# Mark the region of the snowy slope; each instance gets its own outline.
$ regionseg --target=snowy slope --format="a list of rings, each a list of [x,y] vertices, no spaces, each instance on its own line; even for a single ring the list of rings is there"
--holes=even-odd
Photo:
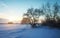
[[[10,30],[6,31],[0,31],[0,37],[3,38],[60,38],[60,30],[55,30],[57,29],[53,30],[55,29],[48,29],[36,28],[37,29],[33,29],[25,30],[27,29],[18,30],[20,29],[14,30],[12,30],[8,31]]]
[[[29,28],[25,29],[27,28],[19,29],[7,30],[0,30],[0,38],[60,38],[60,30],[56,29],[51,29],[44,27],[40,27],[42,28],[35,28],[27,29]]]

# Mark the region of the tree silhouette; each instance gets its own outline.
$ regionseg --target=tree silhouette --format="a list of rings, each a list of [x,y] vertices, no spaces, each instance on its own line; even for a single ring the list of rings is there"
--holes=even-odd
[[[38,22],[39,17],[42,15],[43,15],[43,11],[44,10],[40,9],[35,8],[37,9],[31,8],[29,8],[26,13],[25,12],[23,16],[25,16],[29,18],[31,22],[32,27],[35,27],[37,22]]]
[[[54,19],[56,19],[57,15],[57,14],[59,11],[59,6],[57,2],[53,5],[54,9],[53,11],[54,15]]]
[[[57,2],[55,3],[51,6],[51,4],[50,3],[46,3],[44,6],[44,3],[40,9],[38,8],[33,9],[35,8],[29,8],[26,13],[23,14],[23,16],[25,16],[30,19],[30,24],[33,26],[31,27],[36,27],[37,22],[38,24],[39,18],[39,17],[44,15],[46,20],[46,22],[44,23],[49,24],[56,24],[56,19],[58,23],[60,20],[60,16],[57,14],[60,14],[60,4],[59,6]],[[37,20],[37,18],[38,18],[38,19]]]

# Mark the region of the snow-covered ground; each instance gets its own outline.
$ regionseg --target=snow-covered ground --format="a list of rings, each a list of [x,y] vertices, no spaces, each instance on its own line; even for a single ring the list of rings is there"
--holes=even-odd
[[[60,38],[60,30],[58,29],[52,29],[45,27],[35,28],[31,28],[30,25],[22,25],[18,24],[18,25],[15,24],[11,26],[7,26],[4,24],[5,25],[1,24],[0,25],[0,38]]]

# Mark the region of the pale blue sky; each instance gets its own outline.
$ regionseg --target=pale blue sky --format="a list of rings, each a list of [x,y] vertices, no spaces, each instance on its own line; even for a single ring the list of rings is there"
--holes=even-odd
[[[0,0],[0,16],[1,18],[4,14],[4,16],[9,16],[6,18],[10,17],[11,19],[20,17],[20,19],[23,14],[24,13],[25,13],[27,9],[32,7],[35,8],[39,8],[45,3],[50,2],[52,4],[56,2],[57,1],[59,4],[60,0],[4,0]]]

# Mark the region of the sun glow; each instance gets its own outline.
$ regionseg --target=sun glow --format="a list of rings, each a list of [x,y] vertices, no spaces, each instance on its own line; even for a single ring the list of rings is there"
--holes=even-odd
[[[45,21],[45,16],[40,16],[39,19],[39,23],[43,23],[41,22]]]
[[[22,19],[21,15],[20,17],[16,17],[12,16],[14,17],[11,16],[9,17],[8,18],[9,22],[18,23],[20,23]]]
[[[15,17],[11,17],[11,16],[7,18],[10,22],[13,21],[17,20],[16,19]]]
[[[8,22],[16,23],[20,23],[22,19],[21,15],[20,17],[18,16],[7,16],[3,15],[1,16],[0,14],[0,18],[4,19],[8,19],[6,20],[8,24]]]
[[[19,23],[21,21],[22,17],[20,16],[14,16],[10,15],[12,16],[8,15],[2,14],[1,13],[0,18],[7,19],[8,19],[7,22]]]

